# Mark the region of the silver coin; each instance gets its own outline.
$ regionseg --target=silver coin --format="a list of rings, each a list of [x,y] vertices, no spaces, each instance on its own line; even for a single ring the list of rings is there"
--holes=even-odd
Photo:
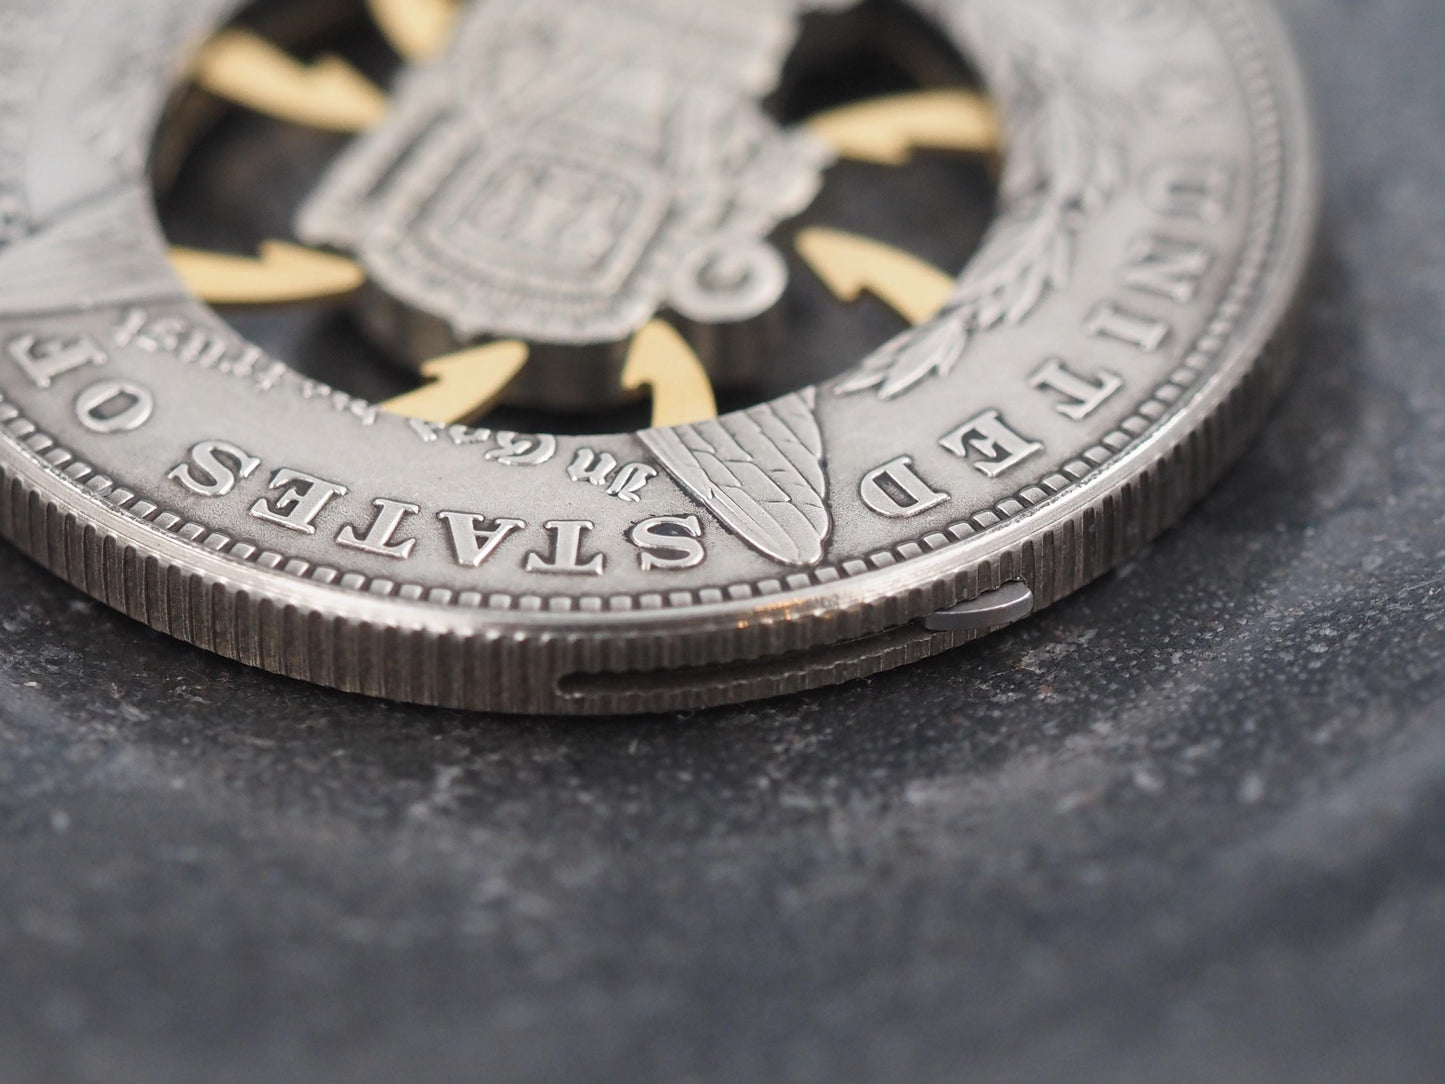
[[[0,15],[11,57],[0,92],[0,534],[94,597],[184,641],[283,675],[392,699],[509,712],[601,713],[698,707],[820,687],[950,650],[1062,598],[1125,560],[1182,514],[1241,449],[1286,373],[1280,337],[1307,263],[1318,203],[1316,161],[1300,78],[1274,14],[1256,0],[912,0],[983,71],[1009,131],[1000,216],[940,312],[831,381],[711,422],[593,438],[527,434],[407,420],[306,378],[247,342],[179,284],[158,226],[146,171],[153,130],[193,49],[234,12],[231,0],[3,0]],[[709,0],[637,2],[640,104],[691,103],[705,130],[664,124],[694,174],[645,168],[604,140],[557,141],[563,129],[515,119],[586,111],[612,91],[594,85],[595,65],[545,66],[486,94],[446,74],[446,61],[409,75],[387,128],[359,141],[304,213],[306,235],[356,252],[389,295],[448,324],[459,336],[519,334],[559,343],[615,340],[670,306],[713,319],[748,320],[777,297],[779,265],[763,243],[771,227],[807,205],[829,161],[806,133],[781,130],[760,111],[804,10],[846,2]],[[536,215],[498,241],[499,212],[529,179],[603,208],[550,252],[527,238]],[[460,48],[491,49],[522,6],[475,3]],[[525,6],[562,21],[607,5],[569,3]]]

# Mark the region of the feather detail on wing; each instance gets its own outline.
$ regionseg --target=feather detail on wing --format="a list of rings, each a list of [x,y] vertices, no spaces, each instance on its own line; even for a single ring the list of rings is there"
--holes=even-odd
[[[893,399],[929,378],[949,374],[979,334],[1026,321],[1051,294],[1069,285],[1080,229],[1111,202],[1126,181],[1126,134],[1119,108],[1054,65],[1019,59],[1004,82],[1028,87],[1015,95],[1009,160],[1002,193],[1003,212],[969,266],[944,311],[929,324],[904,334],[865,362],[861,370],[838,384],[839,395],[875,389],[883,399]]]
[[[667,470],[692,495],[749,545],[774,561],[791,566],[810,566],[822,562],[825,542],[831,532],[831,519],[826,502],[827,484],[821,433],[813,411],[815,393],[808,391],[712,421],[686,426],[642,432],[639,436]]]

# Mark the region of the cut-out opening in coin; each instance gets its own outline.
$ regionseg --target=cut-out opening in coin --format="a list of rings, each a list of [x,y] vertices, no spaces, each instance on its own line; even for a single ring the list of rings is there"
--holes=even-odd
[[[375,135],[378,95],[390,110],[410,108],[404,88],[425,60],[404,60],[437,25],[412,13],[403,29],[385,0],[348,3],[257,3],[208,44],[159,137],[154,170],[161,216],[185,280],[244,336],[303,373],[347,393],[442,421],[477,421],[521,431],[610,432],[691,421],[715,411],[740,409],[839,374],[936,306],[923,282],[950,283],[974,251],[994,209],[997,135],[970,68],[939,32],[898,0],[874,0],[842,13],[810,13],[772,76],[777,89],[760,104],[758,122],[779,138],[822,147],[814,192],[788,197],[789,213],[770,226],[753,193],[704,192],[742,204],[733,221],[688,234],[656,313],[643,303],[622,335],[579,340],[569,330],[580,318],[561,303],[524,337],[498,327],[458,334],[442,312],[390,291],[366,258],[381,242],[359,234],[355,244],[305,244],[299,234],[320,188],[347,186],[345,159]],[[677,86],[535,87],[525,81],[545,67],[516,60],[517,93],[567,100],[590,92],[626,96],[635,114],[606,128],[584,109],[565,131],[567,168],[522,151],[449,163],[479,176],[448,230],[439,214],[411,224],[413,233],[453,233],[466,239],[430,270],[490,276],[530,263],[521,279],[566,298],[582,288],[568,261],[592,266],[639,242],[627,200],[638,201],[611,173],[642,189],[670,183],[680,199],[697,199],[677,162],[718,150],[696,146],[716,136],[717,89],[674,103]],[[666,322],[679,349],[643,373],[635,349],[649,318]],[[385,177],[371,179],[374,211],[428,151],[407,145],[394,152]],[[498,366],[479,345],[516,338],[527,346],[524,365]],[[401,229],[383,206],[369,227],[378,237]],[[721,159],[699,175],[723,183],[734,165]],[[558,134],[541,118],[535,139],[551,148]],[[436,372],[473,377],[439,388]],[[455,262],[490,248],[492,262]],[[493,366],[480,381],[466,362]],[[935,269],[933,280],[906,272]]]

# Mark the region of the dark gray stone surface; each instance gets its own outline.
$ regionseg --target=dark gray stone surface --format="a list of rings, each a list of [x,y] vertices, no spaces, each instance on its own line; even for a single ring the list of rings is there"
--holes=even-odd
[[[1302,373],[1265,437],[1210,501],[1127,569],[1052,612],[982,646],[865,684],[758,707],[669,719],[576,723],[465,717],[366,702],[268,678],[175,645],[87,602],[0,547],[0,1081],[903,1080],[1437,1081],[1445,1077],[1445,206],[1444,7],[1435,0],[1289,0],[1287,8],[1318,89],[1331,180],[1319,286],[1306,319]]]

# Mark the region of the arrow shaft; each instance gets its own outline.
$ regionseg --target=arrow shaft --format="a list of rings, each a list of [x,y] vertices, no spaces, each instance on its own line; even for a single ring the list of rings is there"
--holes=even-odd
[[[250,31],[232,29],[218,34],[207,43],[196,60],[195,76],[197,84],[216,96],[281,120],[325,130],[353,133],[367,130],[384,119],[390,104],[382,91],[339,58],[327,57],[308,67]]]
[[[171,249],[171,263],[190,293],[211,304],[226,306],[252,306],[274,304],[291,304],[338,299],[356,292],[366,283],[365,271],[349,259],[280,242],[267,242],[261,246],[259,259],[181,248]]]
[[[381,404],[387,411],[407,417],[447,425],[468,422],[485,414],[493,408],[526,365],[529,354],[525,344],[510,341],[490,344],[437,359],[423,366],[422,371],[432,382],[414,391]]]
[[[400,56],[411,61],[424,61],[440,53],[451,38],[460,11],[456,0],[368,0],[368,8],[375,23]]]
[[[870,293],[886,304],[911,324],[918,325],[928,322],[943,309],[956,287],[955,279],[932,265],[886,243],[835,230],[816,228],[803,231],[798,237],[797,247],[804,259],[840,300],[849,303],[857,301],[864,292]]]
[[[653,402],[653,428],[665,428],[695,423],[716,418],[718,413],[714,390],[705,368],[685,339],[665,321],[654,319],[634,339],[622,377],[623,388],[632,392],[650,388]]]
[[[817,116],[807,124],[810,131],[835,149],[841,157],[890,166],[906,165],[916,149],[946,150],[969,153],[994,153],[1001,147],[1002,133],[996,111],[987,99],[970,91],[942,90],[891,96],[837,109]]]

